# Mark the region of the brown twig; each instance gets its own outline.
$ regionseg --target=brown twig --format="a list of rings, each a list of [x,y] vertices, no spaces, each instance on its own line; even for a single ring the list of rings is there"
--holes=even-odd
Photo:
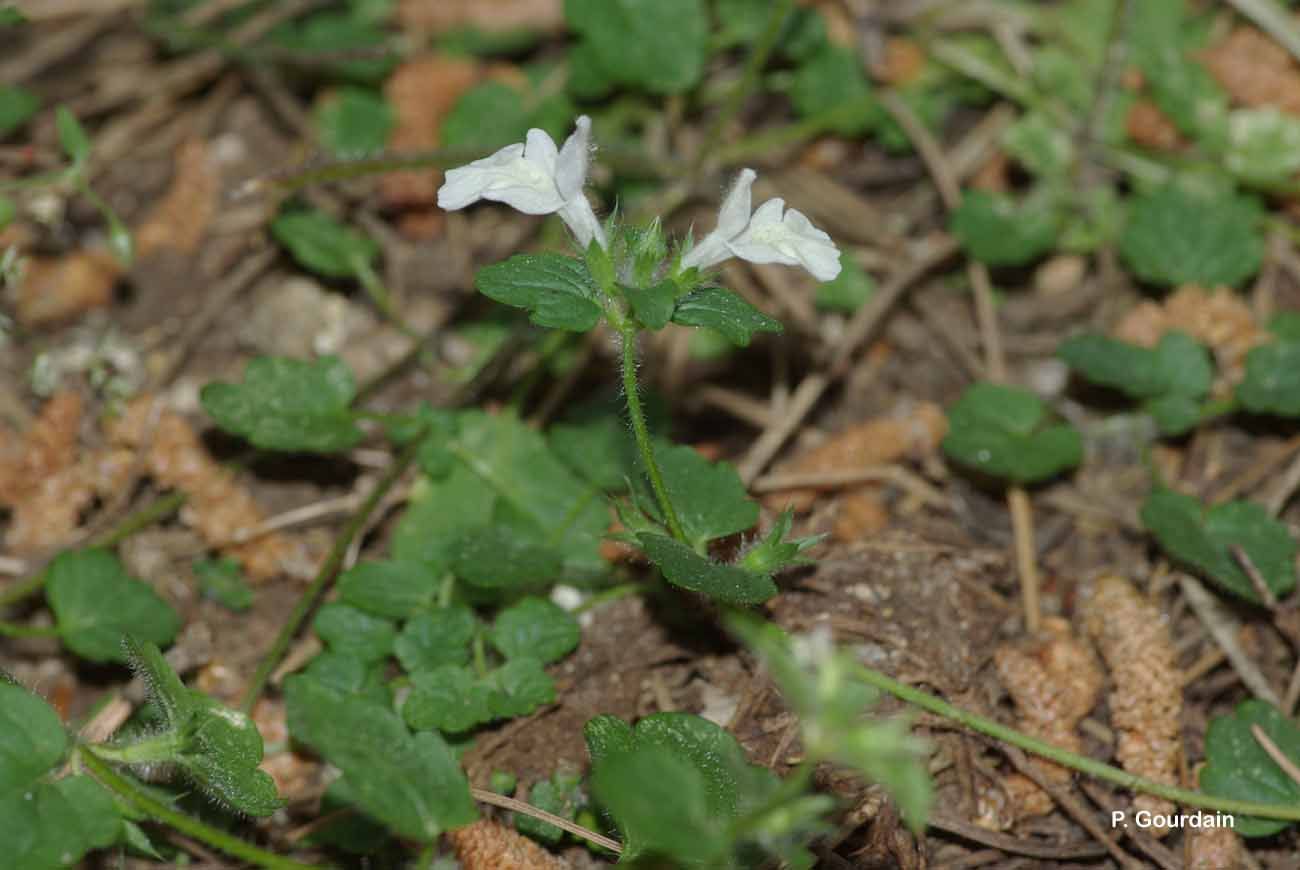
[[[596,844],[617,854],[621,854],[622,846],[619,842],[572,822],[522,801],[479,788],[471,787],[470,792],[475,799],[483,803],[520,813],[553,825],[580,838]]]

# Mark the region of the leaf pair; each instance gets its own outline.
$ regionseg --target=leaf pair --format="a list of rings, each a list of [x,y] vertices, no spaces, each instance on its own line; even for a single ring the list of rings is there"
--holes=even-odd
[[[1208,351],[1189,336],[1180,332],[1170,332],[1163,336],[1155,348],[1148,349],[1093,333],[1076,336],[1063,343],[1057,353],[1072,368],[1094,383],[1115,389],[1142,402],[1142,409],[1154,418],[1162,434],[1179,436],[1193,427],[1201,420],[1203,403],[1209,392],[1213,376],[1213,367]]]
[[[358,808],[401,835],[424,843],[432,843],[443,831],[470,823],[478,816],[465,777],[446,742],[434,731],[411,734],[391,708],[360,695],[348,695],[307,675],[297,675],[286,681],[286,706],[291,734],[319,751],[320,755],[342,771],[349,795]]]
[[[1206,508],[1196,499],[1159,486],[1148,497],[1140,510],[1142,522],[1170,555],[1194,568],[1223,588],[1253,603],[1263,603],[1255,585],[1232,551],[1239,546],[1258,571],[1261,579],[1275,597],[1286,595],[1296,584],[1295,562],[1297,546],[1284,525],[1271,517],[1262,505],[1244,501],[1234,501]]]
[[[671,858],[684,867],[730,868],[736,866],[734,851],[739,835],[732,827],[748,812],[761,805],[779,784],[774,774],[764,768],[748,763],[737,741],[722,728],[698,716],[682,713],[657,713],[642,719],[634,728],[618,717],[605,715],[590,719],[583,730],[592,762],[591,786],[600,805],[609,813],[623,836],[623,863],[652,855]]]
[[[262,737],[248,716],[226,708],[205,694],[185,687],[154,644],[127,637],[125,643],[132,663],[148,685],[151,697],[163,715],[163,725],[160,733],[143,738],[137,743],[113,747],[115,756],[130,760],[133,749],[148,752],[150,757],[139,757],[143,761],[174,763],[211,799],[233,811],[259,817],[269,815],[284,805],[270,776],[259,768],[263,755]]]
[[[988,383],[978,383],[969,388],[947,412],[949,431],[941,445],[948,455],[961,464],[994,477],[1023,484],[1043,480],[1078,464],[1082,457],[1082,440],[1078,432],[1068,425],[1050,422],[1049,409],[1042,400],[1027,390]]]
[[[581,332],[594,328],[609,303],[584,261],[557,254],[522,254],[479,270],[475,279],[479,291],[498,302],[529,311],[531,321],[539,326]],[[763,314],[731,291],[715,287],[699,287],[681,296],[681,289],[673,281],[662,281],[644,286],[619,286],[618,290],[627,301],[632,315],[646,328],[656,330],[670,323],[715,329],[736,345],[747,346],[756,332],[781,332],[780,323]]]

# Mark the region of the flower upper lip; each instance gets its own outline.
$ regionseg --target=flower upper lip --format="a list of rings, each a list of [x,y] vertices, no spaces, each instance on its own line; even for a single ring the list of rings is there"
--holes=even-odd
[[[524,143],[511,144],[486,157],[447,171],[444,183],[438,191],[438,206],[448,210],[458,210],[482,199],[504,203],[526,214],[539,215],[558,213],[585,248],[594,239],[605,247],[605,236],[583,192],[589,161],[591,121],[585,114],[577,119],[575,130],[560,149],[545,131],[535,128],[529,130]]]
[[[717,227],[681,259],[684,267],[708,268],[734,256],[758,264],[773,263],[802,266],[820,281],[833,280],[840,272],[840,252],[825,232],[815,227],[803,213],[795,209],[786,209],[782,198],[769,199],[751,214],[752,186],[757,176],[753,170],[747,168],[742,171],[721,205]]]

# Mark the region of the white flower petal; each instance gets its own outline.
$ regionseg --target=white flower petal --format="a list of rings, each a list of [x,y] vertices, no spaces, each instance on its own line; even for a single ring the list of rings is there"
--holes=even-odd
[[[576,120],[574,133],[569,136],[559,153],[555,176],[556,186],[567,201],[579,196],[585,183],[589,165],[591,133],[591,119],[584,115]]]
[[[593,239],[597,240],[602,248],[608,247],[604,231],[584,194],[579,191],[578,195],[566,203],[557,213],[573,233],[581,248],[585,251]]]
[[[544,173],[554,181],[556,174],[558,151],[555,142],[544,130],[533,128],[526,133],[526,146],[524,154],[525,159]]]
[[[800,265],[821,281],[832,280],[840,271],[839,252],[827,233],[815,227],[798,209],[784,210],[784,201],[775,198],[763,204],[755,213],[747,229],[728,245],[735,256],[757,264]]]
[[[783,198],[777,197],[764,202],[754,213],[746,229],[747,234],[766,226],[780,224],[785,205]]]
[[[490,184],[495,172],[501,171],[522,157],[525,147],[521,144],[512,144],[501,149],[488,157],[477,160],[465,166],[449,170],[445,173],[445,180],[438,192],[438,205],[445,210],[457,210],[468,206],[482,197],[482,191]]]
[[[724,200],[720,209],[717,226],[714,232],[729,241],[744,230],[750,221],[752,187],[757,175],[752,169],[744,168],[741,172]]]
[[[717,226],[682,258],[682,266],[688,268],[694,267],[702,269],[716,265],[734,256],[729,247],[730,241],[745,230],[750,220],[752,186],[756,178],[756,172],[747,168],[742,170],[721,205]]]

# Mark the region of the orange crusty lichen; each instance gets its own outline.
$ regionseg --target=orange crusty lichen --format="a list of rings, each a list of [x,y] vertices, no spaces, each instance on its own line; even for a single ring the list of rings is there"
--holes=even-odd
[[[1207,345],[1217,360],[1222,377],[1215,387],[1215,393],[1225,392],[1244,377],[1244,359],[1251,349],[1270,340],[1270,334],[1258,324],[1248,305],[1232,290],[1222,287],[1211,290],[1193,285],[1184,285],[1161,303],[1143,302],[1131,310],[1114,328],[1114,336],[1120,340],[1146,347],[1153,347],[1167,331],[1180,331]]]
[[[108,425],[108,435],[116,444],[145,452],[145,460],[149,473],[161,485],[183,491],[188,498],[180,518],[198,532],[205,542],[239,561],[250,579],[263,581],[283,572],[288,563],[302,557],[296,542],[284,535],[274,532],[240,542],[239,535],[258,526],[264,519],[263,513],[250,493],[240,485],[233,474],[213,460],[188,421],[174,412],[155,409],[155,400],[146,396],[132,402],[122,416]]]
[[[1044,619],[1043,630],[1038,636],[999,647],[994,654],[994,662],[1000,679],[1016,706],[1020,729],[1063,749],[1078,753],[1082,749],[1076,726],[1098,702],[1104,678],[1100,665],[1090,647],[1074,636],[1068,622],[1059,618]],[[1016,819],[1047,814],[1052,808],[1052,800],[1031,779],[1014,773],[1003,782],[1011,802],[1010,810]],[[1032,763],[1047,780],[1063,785],[1069,782],[1072,773],[1057,763],[1033,758]]]
[[[1115,687],[1109,698],[1111,725],[1117,733],[1116,756],[1124,770],[1172,786],[1178,785],[1183,751],[1181,736],[1182,695],[1181,674],[1175,662],[1175,650],[1163,615],[1126,580],[1114,575],[1099,578],[1084,590],[1083,613],[1085,624],[1111,673]],[[1166,800],[1143,794],[1135,797],[1133,808],[1157,814],[1170,814],[1175,807]],[[1152,829],[1152,834],[1163,835],[1168,831]]]
[[[569,862],[548,852],[530,839],[494,821],[484,819],[467,826],[447,832],[446,837],[464,870],[572,870]]]

